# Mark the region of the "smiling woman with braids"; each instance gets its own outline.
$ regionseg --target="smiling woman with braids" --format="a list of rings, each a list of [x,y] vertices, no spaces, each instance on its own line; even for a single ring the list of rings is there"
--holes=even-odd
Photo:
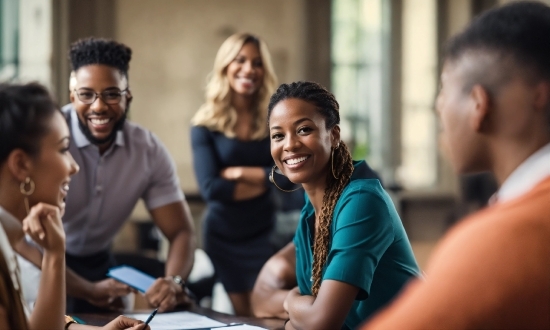
[[[285,325],[285,329],[352,329],[393,298],[410,278],[418,275],[419,271],[403,226],[391,200],[377,179],[370,178],[368,165],[363,161],[354,162],[346,145],[340,139],[339,106],[333,95],[320,85],[312,82],[297,82],[281,85],[270,100],[268,116],[271,144],[271,153],[277,168],[292,182],[302,184],[307,196],[293,244],[283,250],[283,254],[295,253],[297,286],[287,294],[284,304],[289,320]],[[278,176],[272,174],[272,182],[277,184]]]

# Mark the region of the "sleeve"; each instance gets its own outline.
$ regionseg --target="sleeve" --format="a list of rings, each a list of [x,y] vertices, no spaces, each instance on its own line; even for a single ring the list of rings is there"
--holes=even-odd
[[[174,162],[166,149],[159,139],[155,135],[151,133],[152,144],[149,155],[150,169],[150,178],[148,186],[142,197],[148,210],[152,210],[171,203],[184,200],[184,196],[180,186],[178,177],[176,173]]]
[[[341,206],[335,209],[332,243],[327,260],[327,267],[322,280],[330,279],[348,283],[361,289],[356,299],[362,300],[368,297],[375,270],[381,258],[394,239],[394,232],[388,203],[376,189],[371,190],[363,187],[354,187],[343,193],[339,202]]]
[[[193,164],[197,181],[201,194],[206,201],[211,201],[215,200],[228,202],[233,200],[233,195],[235,187],[235,182],[223,179],[219,175],[222,167],[216,154],[212,139],[210,137],[210,133],[206,127],[193,126],[191,130],[191,138],[193,154]]]

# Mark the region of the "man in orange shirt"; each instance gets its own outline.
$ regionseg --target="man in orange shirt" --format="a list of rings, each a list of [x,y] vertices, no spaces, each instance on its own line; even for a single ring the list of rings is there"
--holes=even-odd
[[[519,329],[550,328],[550,7],[540,3],[523,1],[491,10],[473,21],[465,30],[450,41],[442,74],[442,87],[437,100],[437,109],[441,121],[443,141],[455,170],[460,173],[492,171],[500,187],[489,207],[464,220],[449,233],[438,246],[426,270],[426,282],[416,281],[410,284],[396,301],[364,325],[363,329],[451,329],[508,328]]]

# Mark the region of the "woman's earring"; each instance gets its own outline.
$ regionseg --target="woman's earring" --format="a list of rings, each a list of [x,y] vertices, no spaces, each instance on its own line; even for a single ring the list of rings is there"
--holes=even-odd
[[[334,179],[338,180],[339,177],[336,176],[334,168],[334,150],[338,149],[339,145],[339,143],[336,147],[331,150],[331,168],[332,174],[334,178]]]
[[[27,177],[24,182],[21,182],[20,187],[20,191],[25,197],[24,196],[24,201],[27,213],[27,215],[29,214],[30,210],[28,198],[28,196],[32,195],[35,189],[35,184],[31,178]]]
[[[297,190],[301,188],[302,187],[295,188],[297,189],[290,190],[286,190],[279,187],[275,181],[274,176],[275,169],[277,168],[277,165],[274,165],[272,168],[271,172],[269,176],[269,181],[275,185],[278,189],[284,192],[292,192]]]

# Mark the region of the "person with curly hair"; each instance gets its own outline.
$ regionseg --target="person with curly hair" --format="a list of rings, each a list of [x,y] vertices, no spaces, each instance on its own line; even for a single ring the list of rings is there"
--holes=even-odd
[[[184,283],[192,268],[195,245],[194,232],[191,215],[180,186],[173,161],[165,147],[156,135],[144,128],[126,119],[133,96],[129,81],[129,63],[133,52],[126,45],[110,40],[91,37],[77,41],[71,45],[69,55],[74,75],[71,103],[61,108],[71,131],[70,151],[81,169],[71,181],[63,223],[67,237],[68,293],[71,297],[68,304],[68,310],[74,312],[100,311],[107,307],[113,308],[118,296],[126,295],[130,291],[129,287],[106,277],[107,270],[115,264],[110,247],[116,234],[129,217],[139,199],[143,199],[154,223],[171,243],[164,277],[158,278],[144,296],[152,307],[158,307],[161,312],[173,309],[176,305],[189,302]]]
[[[279,171],[292,182],[303,185],[306,195],[306,201],[293,242],[283,250],[284,260],[295,261],[295,280],[298,286],[288,292],[282,305],[289,318],[284,329],[354,329],[364,320],[392,300],[408,281],[419,275],[419,269],[403,226],[391,199],[382,187],[380,181],[372,177],[372,172],[365,161],[353,161],[347,146],[340,138],[340,128],[339,105],[332,93],[315,82],[296,82],[281,85],[270,99],[268,117],[272,156]],[[274,167],[272,183],[277,184],[280,177]],[[289,282],[291,276],[287,276],[280,283]]]
[[[206,101],[192,119],[191,138],[192,143],[194,168],[200,191],[207,204],[207,209],[204,219],[204,248],[212,261],[217,275],[228,294],[237,315],[250,315],[250,293],[261,267],[275,251],[269,240],[275,225],[275,203],[269,187],[268,177],[273,161],[270,156],[266,122],[268,98],[275,89],[276,78],[266,44],[256,36],[246,33],[238,33],[229,37],[221,46],[216,57],[213,70],[206,88]]]

